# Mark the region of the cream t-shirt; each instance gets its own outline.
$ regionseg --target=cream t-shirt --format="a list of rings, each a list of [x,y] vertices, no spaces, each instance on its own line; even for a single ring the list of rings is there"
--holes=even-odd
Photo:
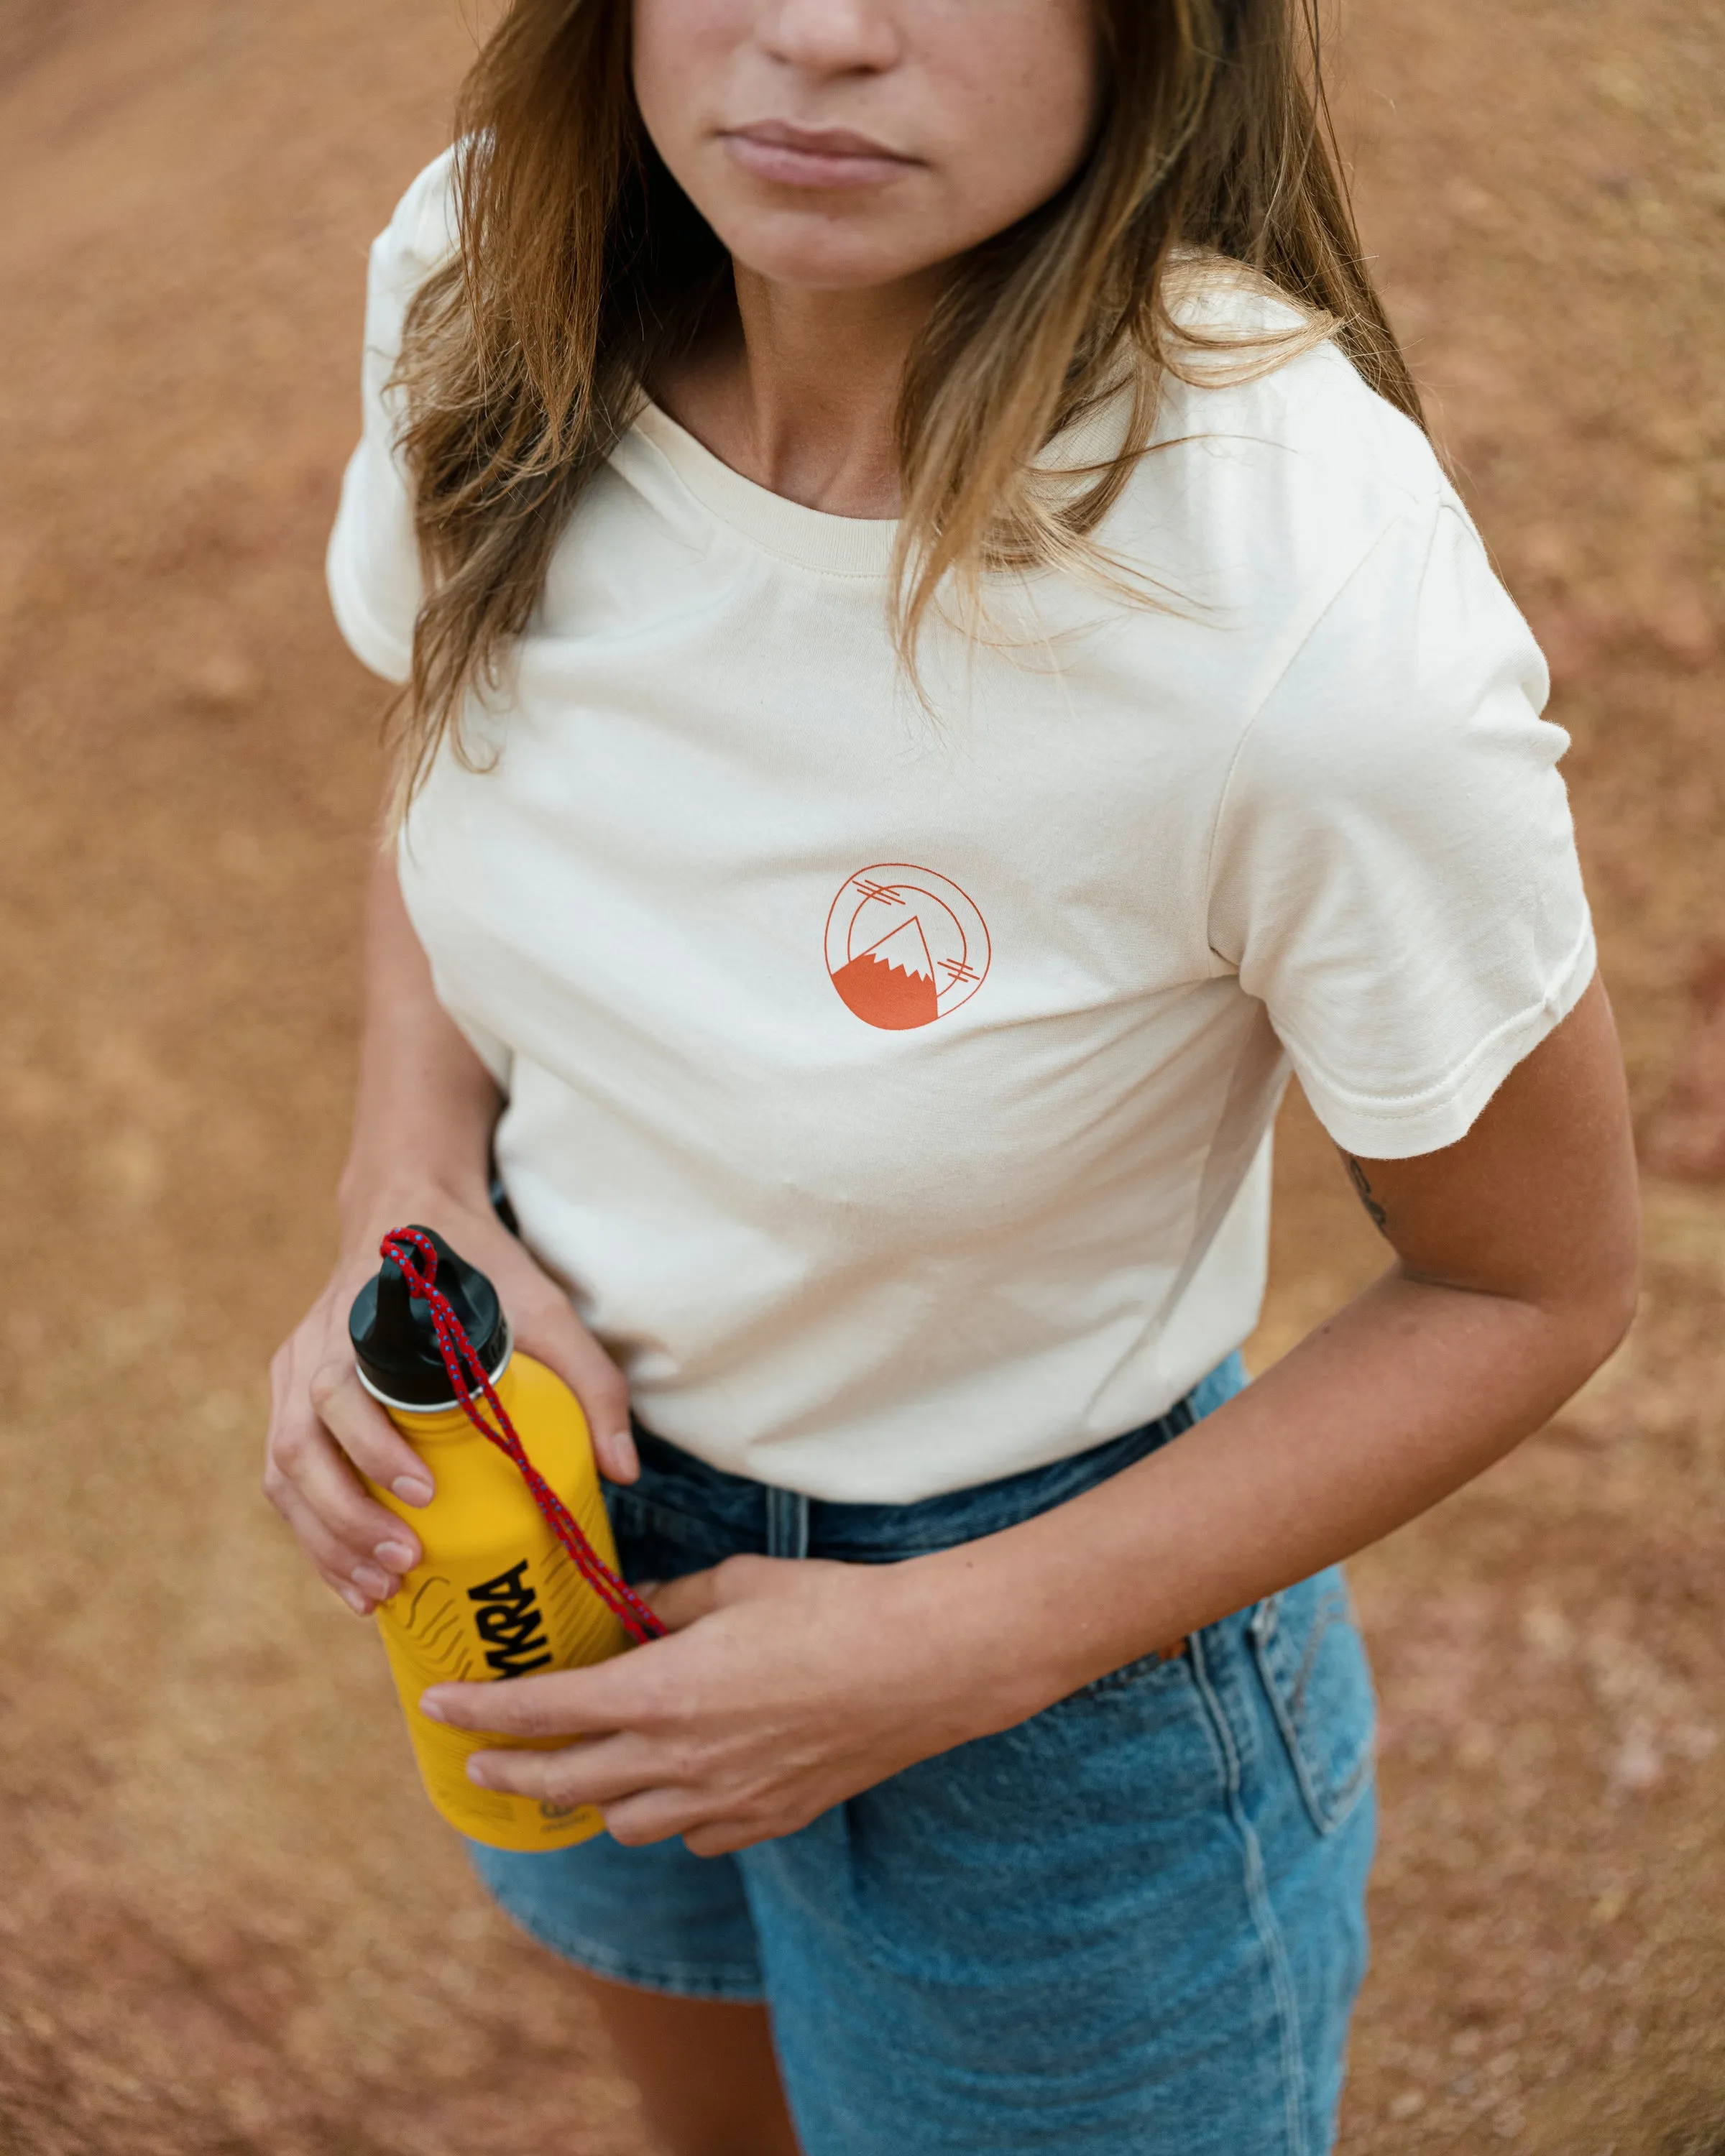
[[[1266,1275],[1271,1125],[1290,1062],[1336,1143],[1363,1157],[1404,1158],[1450,1145],[1582,993],[1595,962],[1540,654],[1425,439],[1326,344],[1254,382],[1169,387],[1158,436],[1106,525],[1106,542],[1175,595],[1166,607],[1130,605],[1050,572],[999,586],[993,641],[933,633],[926,660],[932,717],[902,680],[887,628],[891,525],[818,514],[752,485],[650,406],[620,444],[561,541],[502,706],[472,720],[487,769],[441,757],[404,834],[401,882],[441,997],[506,1091],[497,1157],[526,1238],[626,1371],[643,1421],[712,1465],[825,1499],[904,1502],[1039,1466],[1160,1414],[1252,1328]],[[336,617],[361,660],[391,680],[405,676],[421,588],[387,380],[407,298],[450,245],[447,160],[418,179],[372,253],[363,438],[347,470],[328,562]]]

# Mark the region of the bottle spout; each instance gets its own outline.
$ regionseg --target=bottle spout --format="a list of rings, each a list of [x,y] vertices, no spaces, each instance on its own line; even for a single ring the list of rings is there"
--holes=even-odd
[[[440,1351],[429,1301],[415,1293],[399,1265],[386,1256],[377,1273],[361,1288],[350,1311],[349,1333],[362,1380],[374,1396],[388,1404],[425,1413],[452,1406],[457,1399]],[[434,1286],[447,1298],[490,1378],[495,1379],[508,1360],[511,1347],[508,1326],[495,1288],[486,1276],[464,1260],[435,1230],[417,1225],[413,1232],[425,1237],[438,1254]]]

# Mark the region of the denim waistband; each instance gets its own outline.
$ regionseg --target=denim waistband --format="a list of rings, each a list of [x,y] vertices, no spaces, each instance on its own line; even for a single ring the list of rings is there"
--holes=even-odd
[[[847,1502],[809,1497],[714,1468],[638,1424],[635,1434],[642,1464],[641,1479],[626,1492],[644,1506],[685,1517],[724,1534],[737,1549],[787,1558],[818,1556],[853,1562],[888,1562],[973,1541],[1049,1510],[1106,1480],[1177,1437],[1242,1388],[1246,1377],[1238,1353],[1230,1356],[1162,1417],[1114,1439],[1041,1467],[905,1505]]]

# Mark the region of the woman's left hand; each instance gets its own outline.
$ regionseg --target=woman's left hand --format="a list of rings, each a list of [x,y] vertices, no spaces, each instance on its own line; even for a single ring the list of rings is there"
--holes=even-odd
[[[744,1556],[650,1590],[648,1597],[671,1635],[596,1666],[490,1683],[437,1686],[421,1702],[433,1718],[463,1728],[522,1738],[580,1738],[562,1750],[486,1750],[473,1755],[469,1776],[481,1786],[564,1805],[597,1804],[616,1840],[634,1845],[680,1835],[696,1855],[716,1856],[795,1831],[828,1809],[920,1759],[1020,1718],[1034,1707],[995,1698],[1002,1673],[968,1668],[917,1562],[882,1567]]]

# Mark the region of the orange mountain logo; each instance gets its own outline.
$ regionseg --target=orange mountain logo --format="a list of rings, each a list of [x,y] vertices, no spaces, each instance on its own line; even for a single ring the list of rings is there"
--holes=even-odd
[[[945,1016],[978,992],[988,969],[991,944],[981,914],[968,894],[948,879],[909,864],[875,865],[850,878],[834,900],[826,926],[826,959],[833,986],[854,1015],[882,1029],[911,1029]]]

